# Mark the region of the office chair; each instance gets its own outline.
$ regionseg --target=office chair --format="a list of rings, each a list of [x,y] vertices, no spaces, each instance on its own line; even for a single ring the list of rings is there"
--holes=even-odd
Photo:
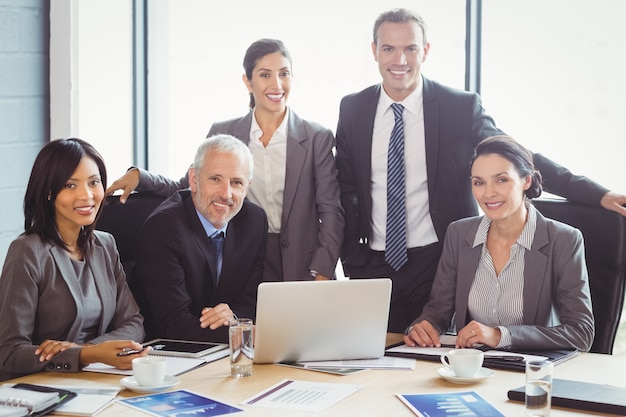
[[[131,276],[132,268],[134,264],[134,259],[135,243],[140,229],[146,219],[154,210],[159,205],[167,198],[149,193],[133,193],[128,198],[125,204],[120,203],[119,196],[108,196],[106,200],[105,205],[96,225],[96,229],[106,231],[110,233],[115,237],[122,264],[128,280]]]
[[[626,281],[626,219],[618,214],[607,210],[599,206],[590,206],[566,200],[558,199],[541,198],[533,201],[534,206],[545,216],[562,222],[577,228],[583,233],[586,258],[595,324],[595,336],[590,352],[612,354],[614,344],[624,304]]]

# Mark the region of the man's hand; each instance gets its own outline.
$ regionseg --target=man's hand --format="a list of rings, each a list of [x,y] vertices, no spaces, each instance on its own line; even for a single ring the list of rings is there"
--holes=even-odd
[[[130,193],[136,189],[140,182],[139,171],[137,168],[131,168],[121,177],[113,182],[106,190],[106,195],[111,195],[117,190],[122,190],[123,192],[120,197],[120,202],[125,203]]]
[[[199,320],[201,328],[205,328],[209,327],[212,331],[222,326],[228,326],[230,321],[234,319],[234,314],[228,305],[224,303],[221,303],[214,307],[206,307],[202,310],[202,314]]]
[[[315,277],[314,280],[317,281],[327,281],[332,279],[330,278],[325,276],[318,273]]]
[[[608,191],[602,198],[600,203],[602,207],[608,210],[614,211],[623,216],[626,217],[626,207],[624,207],[626,204],[626,195],[619,194],[611,191]]]

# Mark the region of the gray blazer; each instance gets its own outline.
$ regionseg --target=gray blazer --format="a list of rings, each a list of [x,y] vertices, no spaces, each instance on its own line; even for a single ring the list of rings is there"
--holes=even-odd
[[[1,380],[45,370],[64,372],[80,372],[79,356],[80,348],[72,348],[55,355],[51,361],[40,363],[34,353],[38,345],[46,339],[76,341],[81,333],[84,306],[80,287],[67,252],[58,246],[42,241],[38,235],[19,236],[10,245],[0,279],[0,376]],[[144,338],[143,319],[126,281],[113,236],[105,232],[95,231],[91,254],[88,263],[95,280],[96,286],[102,302],[102,313],[97,337],[89,342],[95,344],[107,340],[131,340],[142,342]]]
[[[331,131],[318,124],[301,119],[295,112],[289,110],[286,175],[281,223],[281,243],[283,276],[287,280],[311,280],[309,270],[314,270],[325,276],[333,277],[335,270],[343,237],[344,220],[336,167],[332,151],[334,146],[334,137]],[[186,177],[176,182],[140,169],[140,184],[136,191],[151,191],[161,195],[170,195],[179,189],[188,187],[188,181]],[[249,143],[253,113],[251,111],[243,117],[216,123],[211,128],[207,136],[217,134],[228,134],[236,137],[245,143]]]
[[[531,250],[525,253],[523,302],[523,325],[507,326],[511,334],[512,344],[511,349],[542,349],[575,348],[581,351],[589,351],[594,337],[594,321],[584,253],[583,237],[579,230],[562,223],[546,218],[537,212],[536,230]],[[482,245],[472,247],[482,217],[473,217],[452,222],[446,233],[443,252],[431,292],[430,299],[420,316],[412,324],[426,319],[441,332],[446,332],[453,318],[457,330],[462,328],[471,320],[467,310],[469,293],[481,255]]]

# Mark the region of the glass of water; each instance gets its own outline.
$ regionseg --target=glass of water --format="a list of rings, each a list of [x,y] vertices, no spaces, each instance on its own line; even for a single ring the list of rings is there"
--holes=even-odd
[[[546,417],[550,415],[553,368],[554,366],[553,362],[545,360],[543,361],[530,361],[526,362],[525,373],[526,377],[525,394],[525,399],[526,417]]]
[[[252,319],[241,318],[232,320],[229,325],[229,336],[230,366],[231,376],[240,377],[251,376],[253,372],[254,344],[253,331],[253,323]]]

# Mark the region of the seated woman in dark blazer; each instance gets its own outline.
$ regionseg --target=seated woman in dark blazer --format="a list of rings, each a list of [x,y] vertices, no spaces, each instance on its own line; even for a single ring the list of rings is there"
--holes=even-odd
[[[25,232],[11,243],[5,260],[0,281],[0,380],[45,370],[65,372],[76,372],[89,363],[102,362],[123,369],[130,369],[132,358],[147,355],[147,350],[137,355],[116,356],[125,349],[142,349],[138,342],[144,339],[143,319],[128,287],[113,237],[107,233],[93,230],[101,210],[106,186],[106,173],[104,163],[99,153],[88,143],[79,139],[64,139],[50,142],[39,153],[34,163],[24,199]]]
[[[404,340],[408,345],[440,346],[439,335],[453,325],[457,332],[456,347],[469,347],[477,343],[500,349],[546,349],[571,348],[588,351],[594,339],[594,322],[581,231],[564,224],[544,217],[529,202],[541,194],[541,175],[535,169],[531,154],[509,136],[493,136],[478,144],[471,162],[471,183],[473,195],[485,215],[456,221],[447,230],[443,251],[429,300],[422,313],[407,330]]]

